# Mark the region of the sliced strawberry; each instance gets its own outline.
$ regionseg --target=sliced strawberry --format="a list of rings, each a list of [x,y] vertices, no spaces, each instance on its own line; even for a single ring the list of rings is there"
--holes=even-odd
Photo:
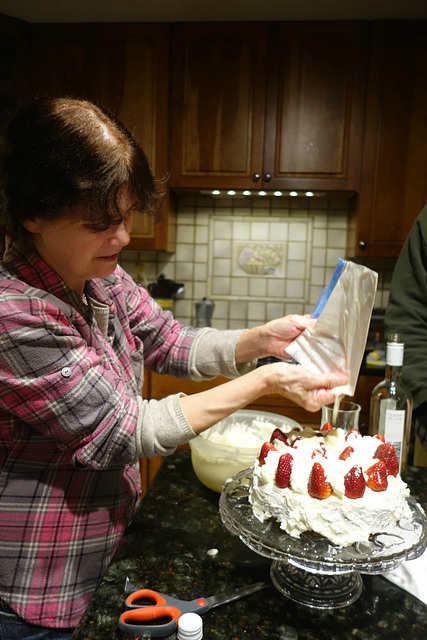
[[[325,472],[323,466],[318,462],[314,462],[310,475],[308,482],[308,492],[311,497],[321,500],[328,498],[332,493],[332,486],[326,480]]]
[[[297,436],[293,441],[291,447],[294,448],[298,448],[299,444],[299,443],[302,439],[302,437],[301,436]]]
[[[321,431],[331,431],[333,428],[332,424],[330,422],[327,422],[321,427]]]
[[[339,460],[345,460],[349,457],[350,457],[354,450],[352,446],[347,446],[342,452],[339,457]]]
[[[324,451],[320,449],[314,449],[311,455],[312,460],[313,459],[317,457],[321,457],[326,458],[326,455]]]
[[[266,442],[262,445],[260,453],[259,460],[260,465],[264,465],[265,463],[265,459],[270,451],[277,451],[277,450],[271,442]]]
[[[278,466],[276,471],[275,482],[277,487],[282,488],[286,488],[289,486],[291,473],[294,459],[290,453],[285,454],[280,456]]]
[[[373,491],[378,492],[385,491],[388,486],[387,474],[387,470],[385,462],[381,460],[373,464],[366,472],[368,479],[366,483],[369,488]]]
[[[270,442],[274,442],[274,440],[278,440],[285,443],[287,445],[289,444],[288,443],[286,435],[278,428],[274,429],[274,430],[270,439]]]
[[[364,476],[362,468],[360,465],[355,465],[347,473],[344,478],[345,496],[351,499],[355,499],[363,497],[365,490],[366,486],[366,482]]]
[[[346,442],[350,436],[350,435],[354,435],[356,437],[362,437],[360,432],[356,429],[350,429],[350,431],[346,434],[345,438]]]
[[[394,446],[389,443],[381,443],[377,448],[375,452],[374,457],[385,462],[387,470],[387,475],[392,475],[396,477],[399,471],[399,462],[397,457],[395,453]]]
[[[326,448],[323,442],[319,443],[319,448],[314,449],[311,456],[312,459],[316,457],[320,457],[327,458],[327,455]]]
[[[375,434],[373,437],[383,442],[384,444],[385,442],[385,438],[383,434]]]

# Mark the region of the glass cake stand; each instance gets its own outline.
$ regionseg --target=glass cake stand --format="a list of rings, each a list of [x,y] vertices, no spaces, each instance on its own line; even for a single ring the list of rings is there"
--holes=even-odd
[[[378,574],[393,570],[407,560],[414,559],[423,553],[427,546],[427,519],[421,506],[412,497],[407,498],[411,513],[411,519],[399,521],[391,533],[373,535],[368,542],[361,542],[345,547],[335,545],[323,537],[308,532],[297,538],[292,537],[280,528],[278,523],[272,520],[261,522],[254,515],[248,498],[253,469],[249,468],[240,472],[227,482],[222,491],[219,503],[220,516],[225,527],[234,534],[252,550],[263,556],[273,560],[270,572],[273,583],[280,592],[295,601],[311,607],[323,609],[331,609],[349,605],[359,598],[363,590],[361,573]]]

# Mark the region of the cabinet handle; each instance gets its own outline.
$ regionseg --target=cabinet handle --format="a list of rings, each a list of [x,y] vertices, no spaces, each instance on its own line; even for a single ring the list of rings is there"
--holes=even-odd
[[[263,178],[264,182],[270,182],[272,178],[271,174],[267,173],[266,173]]]
[[[254,183],[259,181],[261,176],[260,175],[259,173],[254,173],[252,178]]]
[[[365,241],[361,240],[362,241],[359,241],[358,245],[360,250],[365,250],[367,247],[367,243]]]

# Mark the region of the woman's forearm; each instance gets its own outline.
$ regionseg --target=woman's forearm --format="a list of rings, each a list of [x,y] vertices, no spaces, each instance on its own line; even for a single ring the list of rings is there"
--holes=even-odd
[[[309,411],[317,411],[325,404],[333,402],[335,398],[332,388],[347,383],[346,374],[315,374],[306,370],[299,366],[280,362],[260,367],[240,377],[203,392],[181,397],[180,401],[182,409],[193,431],[198,434],[235,411],[245,407],[253,402],[259,397],[273,393],[277,393],[292,400]]]

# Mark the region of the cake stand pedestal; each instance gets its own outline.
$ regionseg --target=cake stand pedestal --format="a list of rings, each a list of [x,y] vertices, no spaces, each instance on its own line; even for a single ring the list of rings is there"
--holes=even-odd
[[[427,546],[427,520],[423,509],[412,497],[408,498],[411,514],[411,519],[399,521],[391,533],[373,535],[368,542],[361,542],[345,547],[334,545],[325,538],[307,532],[298,538],[293,538],[279,527],[278,523],[271,520],[262,522],[255,517],[249,502],[249,490],[252,478],[252,468],[240,472],[227,482],[222,491],[219,503],[220,516],[225,527],[252,550],[263,556],[273,560],[270,573],[273,584],[284,595],[301,604],[320,609],[331,609],[346,606],[356,601],[363,592],[363,583],[360,573],[380,574],[394,569],[407,560],[414,559],[423,553]]]

